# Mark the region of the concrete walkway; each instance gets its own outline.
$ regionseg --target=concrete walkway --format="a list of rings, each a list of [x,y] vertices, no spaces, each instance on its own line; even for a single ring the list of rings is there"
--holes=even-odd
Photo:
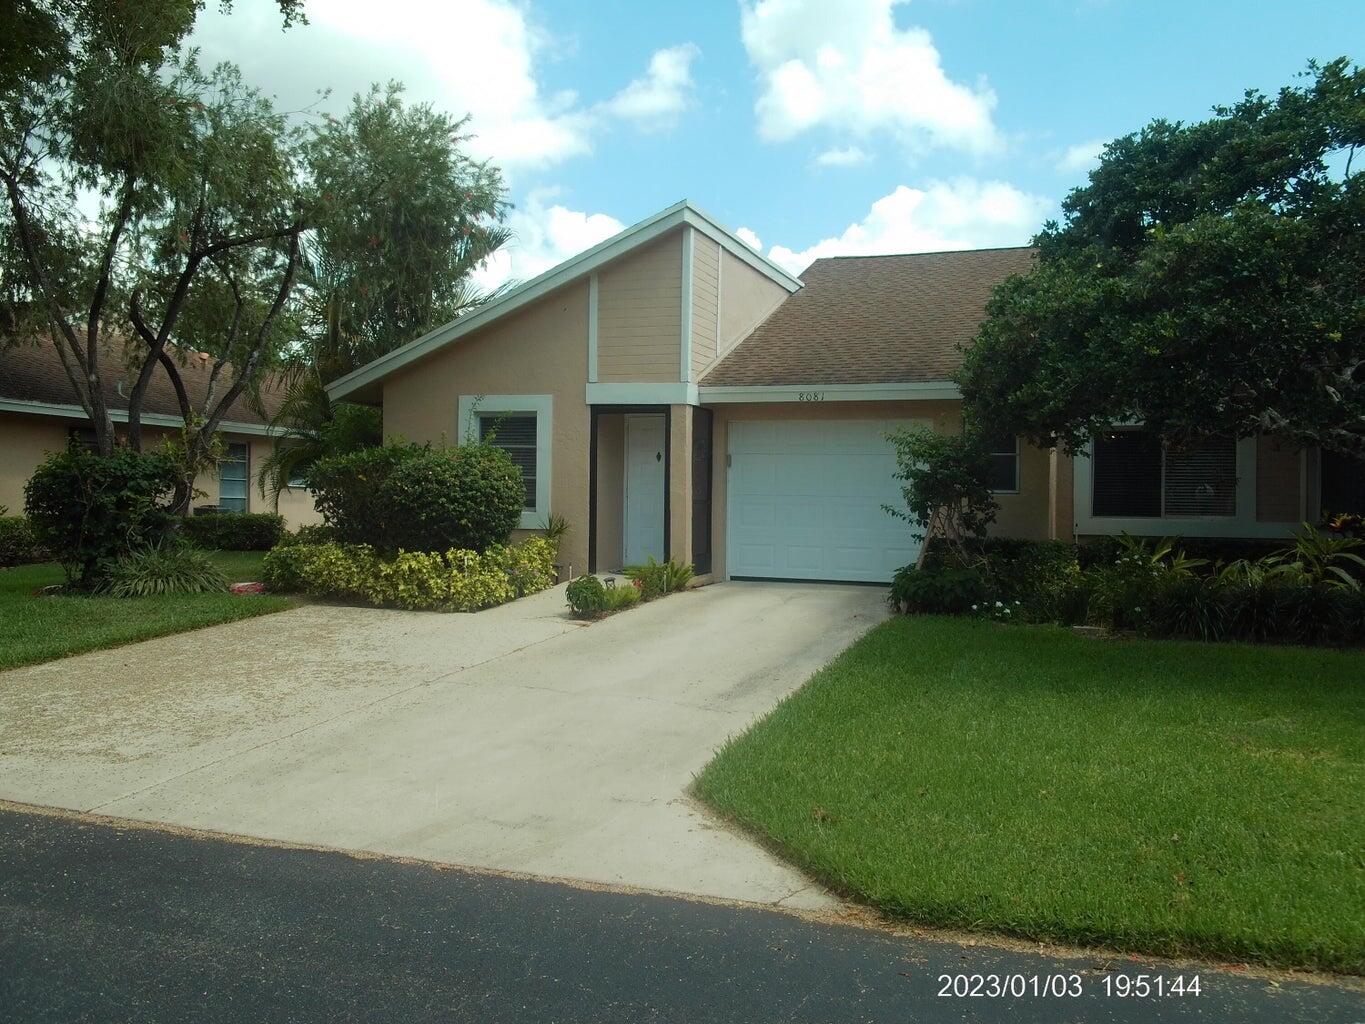
[[[730,582],[659,601],[589,626],[566,618],[562,587],[477,615],[446,615],[316,606],[0,674],[0,798],[246,835],[649,889],[813,908],[832,906],[832,899],[784,864],[719,825],[684,796],[685,787],[719,744],[765,712],[886,613],[880,588]]]

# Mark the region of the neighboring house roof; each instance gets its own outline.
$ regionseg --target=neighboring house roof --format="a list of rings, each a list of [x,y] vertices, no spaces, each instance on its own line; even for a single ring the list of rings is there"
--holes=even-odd
[[[971,343],[984,316],[985,305],[993,288],[1011,274],[1029,272],[1034,261],[1034,249],[1023,247],[883,256],[826,258],[815,261],[802,276],[805,287],[785,301],[700,380],[701,387],[887,383],[947,380],[961,362],[959,346]]]
[[[0,350],[0,411],[85,418],[55,346],[49,339]],[[128,395],[137,373],[126,366],[117,342],[109,341],[101,345],[99,366],[106,401],[115,422],[127,420]],[[181,425],[180,409],[172,386],[163,368],[156,367],[143,402],[143,422],[151,426]],[[179,364],[180,374],[194,409],[202,411],[212,362],[192,357]],[[268,420],[255,411],[244,397],[239,397],[225,412],[221,429],[252,433],[266,433]],[[261,398],[267,412],[273,414],[283,397],[277,388],[265,387]],[[225,371],[219,378],[218,395],[231,383]]]
[[[790,292],[799,290],[803,283],[754,250],[689,201],[684,199],[511,290],[504,295],[355,370],[326,386],[332,400],[378,398],[372,386],[393,372],[586,275],[613,260],[685,224],[711,238],[734,255]]]

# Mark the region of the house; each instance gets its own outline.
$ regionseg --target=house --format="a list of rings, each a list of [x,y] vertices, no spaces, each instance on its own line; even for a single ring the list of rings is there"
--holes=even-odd
[[[905,423],[960,430],[961,402],[951,374],[976,331],[991,289],[1010,274],[1029,271],[1034,253],[1024,248],[817,260],[799,280],[756,252],[685,200],[662,211],[483,306],[332,383],[332,398],[382,405],[386,436],[454,444],[486,436],[509,451],[525,473],[524,531],[543,529],[553,514],[569,523],[561,554],[572,572],[609,570],[653,556],[693,562],[700,576],[882,581],[918,555],[910,528],[882,508],[902,500],[886,432]],[[1180,453],[1164,451],[1139,430],[1117,429],[1093,443],[1093,457],[1074,459],[1003,437],[993,451],[999,534],[1038,539],[1113,533],[1280,537],[1316,514],[1330,468],[1315,455],[1257,437]]]
[[[87,415],[77,403],[54,343],[43,341],[0,350],[0,504],[8,507],[11,515],[22,512],[25,483],[48,454],[64,449],[72,436],[94,438]],[[275,503],[255,481],[257,467],[275,445],[268,422],[242,397],[230,407],[220,427],[226,453],[216,472],[203,473],[196,483],[203,495],[195,499],[195,505],[215,505],[235,511],[275,511]],[[172,386],[164,373],[156,372],[145,395],[142,418],[144,442],[153,444],[181,428],[183,422]],[[132,376],[114,352],[104,351],[100,367],[105,396],[117,432],[127,420],[127,394]],[[320,521],[310,495],[298,480],[279,495],[278,510],[291,528]],[[181,376],[194,406],[201,409],[208,384],[208,363],[190,359],[181,369]],[[277,406],[280,396],[267,391],[262,397],[268,412]]]

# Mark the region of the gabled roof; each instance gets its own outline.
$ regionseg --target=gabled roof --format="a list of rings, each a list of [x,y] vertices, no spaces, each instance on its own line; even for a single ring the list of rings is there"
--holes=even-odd
[[[0,350],[0,411],[85,419],[86,415],[79,404],[54,343],[48,338]],[[109,339],[100,346],[99,365],[105,400],[115,422],[127,421],[128,394],[136,378],[136,370],[129,370],[120,355],[117,339]],[[180,408],[170,381],[163,369],[156,367],[143,401],[143,422],[149,425],[181,426]],[[192,357],[177,364],[193,409],[202,410],[212,363]],[[221,430],[265,434],[268,423],[242,395],[226,410]],[[270,382],[262,384],[261,401],[271,415],[278,409],[284,394]],[[220,375],[219,394],[229,381]]]
[[[758,253],[686,199],[682,200],[507,292],[504,296],[460,317],[334,381],[326,387],[331,399],[374,397],[373,385],[397,370],[586,275],[608,263],[674,229],[688,225],[708,236],[744,262],[791,292],[799,290],[803,283]]]
[[[805,287],[784,302],[701,379],[701,387],[827,384],[868,384],[947,380],[961,362],[958,346],[970,343],[984,317],[985,305],[993,288],[1010,275],[1032,269],[1035,250],[1022,247],[883,256],[826,258],[815,261],[802,276]]]

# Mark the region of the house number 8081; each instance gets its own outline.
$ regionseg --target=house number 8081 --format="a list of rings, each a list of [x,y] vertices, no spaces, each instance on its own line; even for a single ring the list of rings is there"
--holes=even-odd
[[[798,393],[798,400],[801,402],[820,402],[824,400],[824,393],[817,391],[804,391]]]

